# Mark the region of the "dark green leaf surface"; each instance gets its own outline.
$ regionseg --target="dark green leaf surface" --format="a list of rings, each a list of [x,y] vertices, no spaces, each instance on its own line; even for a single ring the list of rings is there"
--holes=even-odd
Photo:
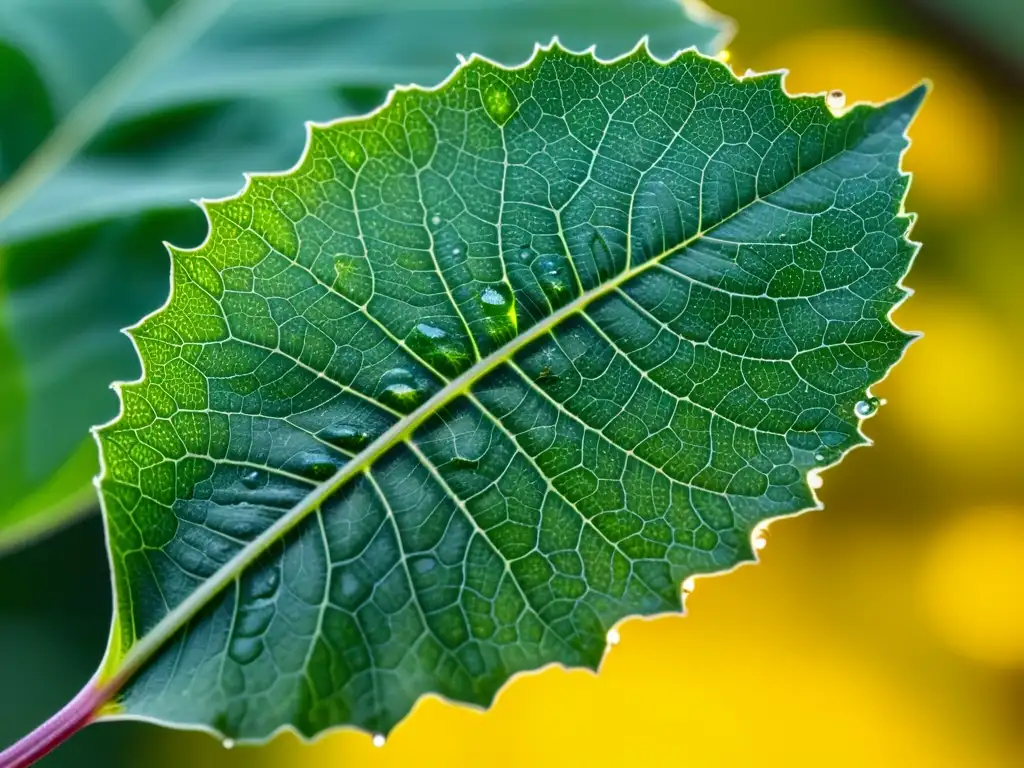
[[[427,692],[486,706],[511,675],[552,663],[597,667],[611,627],[624,617],[681,610],[681,581],[753,559],[751,537],[765,521],[815,506],[806,477],[864,440],[857,425],[875,406],[867,391],[899,358],[909,338],[888,320],[914,251],[902,205],[908,181],[898,168],[907,128],[924,88],[882,107],[860,106],[834,117],[821,97],[790,98],[775,74],[737,80],[725,65],[689,52],[664,65],[641,49],[611,65],[554,47],[515,71],[474,59],[438,91],[399,90],[376,116],[313,128],[302,164],[285,175],[254,177],[240,197],[206,204],[212,230],[202,248],[173,252],[173,293],[167,305],[132,330],[147,376],[122,388],[123,415],[98,433],[105,465],[102,484],[117,594],[117,619],[104,674],[127,682],[116,704],[119,714],[203,727],[233,739],[260,739],[285,726],[308,736],[343,723],[385,733]]]
[[[203,230],[202,217],[188,199],[231,194],[241,185],[243,170],[287,168],[302,150],[302,119],[324,120],[369,111],[395,82],[435,83],[451,71],[457,53],[479,51],[510,65],[527,59],[535,42],[556,36],[579,48],[595,43],[604,56],[626,53],[648,32],[654,49],[665,56],[693,44],[712,53],[728,34],[723,21],[691,19],[676,0],[392,0],[292,0],[203,0],[106,2],[102,0],[8,0],[0,5],[0,190],[0,496],[0,551],[59,524],[95,498],[88,482],[96,471],[95,451],[86,430],[117,412],[108,382],[138,375],[130,344],[118,332],[167,296],[167,260],[160,242],[199,243]]]

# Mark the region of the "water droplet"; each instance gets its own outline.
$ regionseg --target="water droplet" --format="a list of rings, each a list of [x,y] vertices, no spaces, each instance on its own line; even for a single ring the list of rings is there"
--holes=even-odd
[[[253,470],[244,473],[241,479],[243,484],[248,488],[252,489],[257,488],[260,484],[260,472]]]
[[[466,368],[470,361],[470,355],[464,345],[465,341],[462,334],[453,334],[439,326],[424,322],[415,326],[407,341],[410,348],[433,368],[447,375],[456,375]]]
[[[835,113],[843,110],[846,104],[846,97],[844,92],[840,90],[831,90],[826,97],[826,103],[829,109]]]
[[[375,734],[372,740],[373,746],[377,748],[381,748],[385,746],[386,741],[386,737],[382,734]]]
[[[784,242],[787,238],[787,233],[783,232],[779,234],[779,239]]]
[[[320,431],[319,436],[342,450],[353,453],[358,452],[370,441],[370,434],[365,430],[357,426],[342,423],[330,426]]]
[[[443,329],[425,323],[421,323],[416,326],[417,331],[429,339],[436,340],[445,338],[447,335]]]
[[[728,49],[724,49],[717,54],[716,58],[723,63],[727,63],[731,58],[731,53]]]
[[[479,296],[480,305],[484,319],[484,329],[489,338],[497,345],[507,342],[516,336],[518,332],[518,324],[514,294],[511,286],[507,283],[502,282],[485,288]]]
[[[534,255],[532,251],[528,248],[524,248],[518,252],[518,258],[523,262],[527,262],[531,260]]]
[[[820,462],[826,461],[825,460],[825,455],[822,453],[816,453],[814,456],[815,461]]]
[[[684,596],[692,594],[695,588],[695,581],[694,577],[687,577],[682,584],[682,591]]]
[[[452,250],[452,254],[456,256],[457,256],[462,252],[460,247],[454,247]]]
[[[533,270],[538,283],[553,306],[557,308],[568,301],[571,296],[571,274],[569,265],[564,256],[546,257],[534,264]]]
[[[609,646],[613,646],[617,645],[620,641],[620,635],[617,629],[613,628],[607,631],[606,637],[606,641]]]
[[[431,218],[431,222],[434,226],[438,226],[441,222],[441,218],[438,214],[434,214]]]
[[[506,300],[504,296],[492,287],[487,287],[481,294],[481,301],[486,304],[493,306],[505,306]]]
[[[752,532],[752,546],[755,551],[762,551],[767,545],[767,540],[766,536],[767,532],[767,527],[763,525],[757,525]]]
[[[411,372],[404,368],[395,368],[386,372],[381,378],[382,389],[380,399],[398,410],[409,411],[415,408],[421,402],[423,395],[416,379]]]
[[[228,750],[232,749],[235,745],[235,741],[230,738],[225,738],[222,742],[223,748]]]
[[[287,462],[286,467],[298,473],[317,481],[323,481],[334,475],[340,467],[339,463],[326,453],[317,451],[307,451],[298,454]]]
[[[877,410],[880,405],[884,404],[883,401],[876,397],[871,397],[864,400],[858,401],[854,407],[855,414],[860,418],[867,418],[873,415]]]
[[[817,471],[811,470],[813,471],[808,472],[807,479],[809,487],[813,490],[820,489],[823,485],[823,479]]]

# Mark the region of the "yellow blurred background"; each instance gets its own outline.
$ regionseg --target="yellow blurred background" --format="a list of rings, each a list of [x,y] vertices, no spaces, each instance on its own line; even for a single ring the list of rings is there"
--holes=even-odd
[[[876,392],[889,402],[865,427],[877,445],[855,451],[841,466],[826,472],[820,495],[827,509],[774,524],[759,565],[698,582],[685,616],[626,622],[599,675],[553,668],[513,681],[486,713],[428,698],[377,749],[367,734],[345,731],[329,734],[308,748],[286,734],[266,748],[225,750],[205,736],[153,730],[144,747],[146,764],[209,766],[470,766],[683,765],[696,766],[1024,766],[1024,449],[1021,393],[1024,265],[1024,105],[1020,79],[917,20],[906,5],[835,0],[719,0],[715,6],[740,24],[728,61],[736,71],[787,68],[790,92],[844,91],[848,102],[893,98],[927,76],[935,87],[914,127],[906,166],[916,174],[907,207],[921,216],[913,234],[924,245],[908,284],[917,292],[895,315],[900,326],[926,333]]]

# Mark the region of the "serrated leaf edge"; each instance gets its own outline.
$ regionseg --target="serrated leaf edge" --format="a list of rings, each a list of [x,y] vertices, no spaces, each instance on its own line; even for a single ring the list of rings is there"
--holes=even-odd
[[[338,490],[357,470],[344,471],[362,457],[374,459],[404,433],[416,428],[441,406],[456,397],[513,350],[545,332],[604,293],[592,290],[556,311],[469,368],[346,463],[333,477],[319,484],[308,496],[252,541],[130,647],[122,656],[119,646],[121,632],[117,606],[117,590],[105,499],[100,485],[108,472],[104,455],[99,450],[100,472],[94,479],[103,516],[105,541],[111,568],[113,614],[111,630],[102,663],[90,684],[108,693],[108,703],[99,711],[98,721],[125,720],[150,723],[180,730],[204,732],[224,742],[227,735],[206,724],[173,722],[123,711],[114,700],[115,695],[167,641],[265,551],[267,543],[276,541],[304,518],[313,508],[306,509],[306,502]],[[727,64],[690,46],[664,60],[650,51],[647,34],[630,51],[607,60],[598,57],[595,44],[579,52],[564,48],[556,35],[547,45],[535,44],[531,56],[519,65],[506,66],[478,53],[459,58],[459,65],[438,85],[429,87],[413,84],[394,86],[383,104],[365,115],[349,116],[326,122],[305,121],[306,142],[299,160],[289,169],[277,172],[245,173],[243,187],[232,196],[192,200],[206,216],[208,232],[202,243],[192,249],[177,249],[165,241],[164,246],[181,254],[197,253],[209,243],[213,225],[207,205],[237,200],[247,193],[254,178],[288,177],[302,167],[311,148],[313,131],[351,122],[370,120],[391,106],[396,94],[409,91],[430,93],[444,90],[464,69],[479,61],[507,72],[530,67],[540,54],[558,50],[574,55],[589,55],[601,65],[613,65],[643,51],[656,63],[665,67],[688,54],[725,68],[735,82],[778,76],[780,88],[789,99],[798,97],[784,88],[788,68],[737,75]],[[903,170],[903,160],[912,143],[908,132],[917,112],[909,119],[902,135],[906,143],[899,155],[899,174],[908,180],[896,215],[910,222],[902,240],[913,247],[904,276],[895,283],[902,294],[885,316],[896,330],[906,332],[891,317],[914,292],[904,284],[922,245],[908,237],[917,217],[905,210],[913,174]],[[596,667],[572,667],[557,661],[510,675],[486,704],[454,700],[435,692],[421,695],[397,727],[420,707],[424,699],[433,698],[482,712],[492,707],[502,692],[520,676],[537,675],[552,667],[586,669],[598,675],[608,653],[607,645]],[[162,305],[122,331],[131,340],[143,371],[137,380],[114,382],[111,387],[119,397],[119,412],[112,420],[91,429],[99,447],[99,431],[122,419],[124,404],[121,387],[146,380],[146,363],[131,332],[169,307],[174,296],[174,268],[172,259],[169,296]],[[830,464],[808,471],[804,478],[814,505],[760,522],[751,533],[751,539],[766,532],[771,523],[825,508],[807,477],[838,465],[854,449],[874,442],[862,431],[865,418],[858,415],[858,443],[848,448]],[[307,737],[291,723],[283,724],[261,738],[230,740],[249,745],[265,744],[286,731],[304,743],[314,743],[335,731],[346,730],[369,731],[355,724],[339,724]],[[758,549],[752,546],[752,559],[739,561],[728,569],[694,577],[709,578],[727,575],[741,567],[759,563]],[[625,617],[614,625],[615,629],[627,621],[685,614],[685,595],[679,611]],[[875,384],[883,382],[902,359],[910,345],[924,334],[911,333],[899,356]],[[641,265],[601,285],[618,285],[644,269]],[[701,0],[679,0],[688,14]],[[862,101],[847,106],[845,112],[859,105],[878,107],[899,99],[880,104]],[[671,248],[672,252],[704,236],[703,232]],[[908,94],[924,86],[926,96],[932,85],[925,79]],[[730,21],[707,8],[718,20]],[[732,29],[723,29],[722,35],[731,36]],[[826,99],[826,91],[816,95]]]

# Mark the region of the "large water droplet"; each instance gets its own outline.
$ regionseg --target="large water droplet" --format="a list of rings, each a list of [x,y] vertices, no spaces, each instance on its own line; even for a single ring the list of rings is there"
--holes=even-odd
[[[613,646],[617,645],[620,641],[620,635],[617,629],[613,628],[609,629],[606,635],[606,641],[608,646]]]
[[[484,329],[489,338],[497,345],[507,342],[516,336],[518,332],[518,324],[514,294],[512,288],[508,283],[502,282],[485,288],[479,295],[480,306],[484,319]]]
[[[235,741],[230,738],[225,738],[222,742],[223,748],[228,750],[232,749],[235,745]]]
[[[463,371],[470,362],[470,355],[464,344],[464,337],[460,334],[453,334],[438,325],[424,322],[416,325],[407,340],[409,348],[436,370],[448,376],[453,376]]]
[[[437,340],[445,338],[447,334],[444,330],[435,326],[425,323],[421,323],[416,326],[416,331],[417,331],[428,339],[433,340]]]
[[[370,435],[366,430],[351,424],[342,423],[327,427],[320,431],[319,436],[339,448],[347,452],[356,453],[364,447],[370,440]]]
[[[386,737],[382,734],[375,734],[372,740],[373,746],[377,748],[381,748],[385,746],[386,742]]]
[[[859,401],[854,407],[855,414],[860,418],[867,418],[873,415],[877,410],[879,406],[883,404],[883,401],[876,397],[872,397]]]
[[[846,104],[846,96],[844,92],[840,90],[831,90],[826,97],[826,104],[833,113],[838,113],[842,111]]]
[[[756,551],[763,550],[767,545],[767,537],[766,539],[767,529],[765,525],[757,525],[752,532],[752,548]]]
[[[684,596],[692,594],[695,589],[695,581],[694,577],[687,577],[682,584],[682,591]]]
[[[813,490],[820,489],[823,485],[823,479],[818,471],[813,470],[808,472],[807,479],[809,487]]]
[[[420,404],[424,396],[420,383],[408,369],[398,367],[387,371],[381,378],[381,393],[379,399],[394,408],[406,412],[411,411]]]
[[[487,287],[481,294],[480,298],[483,303],[491,306],[504,307],[506,303],[506,298],[493,287]]]
[[[286,462],[284,468],[302,475],[316,481],[323,481],[334,475],[340,467],[341,463],[325,451],[318,451],[312,450],[298,453]]]

